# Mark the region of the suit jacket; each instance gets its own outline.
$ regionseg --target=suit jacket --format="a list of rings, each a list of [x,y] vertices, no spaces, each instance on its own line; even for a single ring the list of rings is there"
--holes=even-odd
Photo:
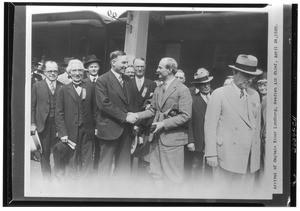
[[[200,94],[200,92],[196,94],[195,92],[196,88],[197,87],[191,87],[190,90],[193,101],[192,110],[192,117],[190,123],[189,121],[188,134],[188,139],[189,143],[194,143],[195,145],[195,150],[199,152],[203,152],[205,146],[204,135],[204,125],[206,109],[207,108],[207,104],[203,99]]]
[[[31,124],[35,124],[39,133],[43,131],[45,126],[45,122],[49,114],[50,110],[50,105],[49,92],[50,90],[45,79],[34,84],[33,84],[31,96]],[[59,89],[63,84],[57,81],[56,86],[55,95]]]
[[[124,79],[124,87],[122,88],[118,80],[115,76],[110,70],[104,74],[98,77],[97,81],[95,85],[96,98],[96,102],[98,110],[97,115],[97,130],[98,132],[97,137],[104,140],[114,140],[118,139],[121,135],[123,131],[125,126],[130,126],[125,122],[128,111],[133,111],[133,103],[131,102],[133,98],[133,88],[129,81]]]
[[[165,92],[162,101],[159,100],[162,94],[162,86],[156,87],[151,103],[151,108],[143,112],[138,113],[139,118],[148,118],[155,115],[153,122],[157,122],[164,121],[164,128],[159,133],[160,138],[163,144],[167,146],[180,146],[184,145],[188,143],[187,128],[188,121],[191,119],[192,107],[192,98],[188,88],[180,82],[175,79],[169,86]],[[171,117],[167,114],[174,109],[178,111],[178,115]]]
[[[136,107],[137,111],[139,111],[143,110],[147,101],[147,100],[151,99],[154,93],[154,91],[156,87],[156,83],[153,81],[146,78],[145,79],[143,85],[139,91],[137,87],[136,80],[134,79],[131,80],[132,84],[133,83],[135,94],[136,92],[137,100],[134,101],[135,104],[136,102]],[[149,102],[150,104],[150,101]]]
[[[252,173],[259,169],[260,163],[260,132],[261,110],[259,96],[257,92],[251,88],[247,88],[247,105],[248,109],[242,106],[241,101],[232,83],[231,84],[215,90],[212,94],[208,104],[205,119],[205,152],[206,156],[217,156],[220,167],[231,172],[245,174],[247,170],[248,160],[251,151],[250,169]]]
[[[79,108],[79,102],[82,105],[83,123],[87,131],[87,134],[93,137],[95,132],[95,120],[94,115],[95,111],[94,104],[94,98],[95,92],[94,87],[91,83],[87,83],[83,81],[82,84],[82,91],[80,97],[79,97],[72,83],[70,83],[61,87],[58,92],[56,104],[56,111],[55,120],[58,132],[59,139],[64,136],[68,136],[69,140],[70,140],[76,143],[79,124],[80,111]]]

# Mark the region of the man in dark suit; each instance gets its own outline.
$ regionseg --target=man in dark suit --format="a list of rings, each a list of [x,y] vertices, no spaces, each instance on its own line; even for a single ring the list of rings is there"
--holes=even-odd
[[[134,111],[143,111],[149,105],[155,89],[156,87],[156,83],[149,79],[145,78],[146,66],[145,60],[142,58],[135,58],[133,61],[133,65],[135,72],[135,77],[132,81],[134,88],[136,97],[134,101],[136,110]],[[137,145],[135,150],[132,156],[138,158],[137,169],[138,177],[141,177],[146,174],[146,169],[149,165],[149,141],[148,143],[149,132],[153,118],[145,120],[134,127],[135,133],[135,140],[140,143],[134,143]]]
[[[56,175],[58,177],[62,174],[64,174],[67,168],[69,172],[68,178],[73,178],[75,179],[80,177],[85,178],[91,175],[93,163],[93,156],[92,158],[95,130],[95,118],[94,114],[95,110],[94,105],[94,86],[90,83],[83,82],[83,74],[84,68],[82,62],[76,59],[69,61],[69,64],[67,68],[68,74],[71,76],[72,82],[64,86],[59,89],[57,99],[55,120],[58,132],[58,135],[61,140],[53,149]]]
[[[129,81],[123,79],[123,75],[128,63],[126,54],[122,51],[115,51],[110,54],[111,68],[108,72],[99,77],[96,83],[96,101],[98,109],[97,116],[97,136],[100,140],[100,149],[101,153],[98,168],[99,175],[105,179],[104,182],[110,177],[113,164],[113,158],[115,159],[114,168],[114,175],[121,176],[122,179],[126,179],[130,177],[131,171],[131,153],[130,155],[132,136],[132,131],[133,127],[132,123],[136,120],[137,116],[129,113],[133,104],[131,101],[133,92],[132,86],[130,85]]]
[[[188,122],[191,118],[192,108],[192,98],[188,88],[176,79],[174,75],[175,75],[177,68],[177,62],[172,58],[165,57],[159,63],[157,73],[162,83],[159,87],[156,88],[152,99],[150,108],[145,111],[137,113],[139,120],[154,116],[154,120],[152,124],[155,128],[153,132],[153,138],[151,143],[150,158],[150,172],[158,188],[162,188],[167,191],[170,189],[173,190],[178,190],[182,187],[184,168],[184,145],[188,144],[187,127]]]
[[[98,78],[100,69],[100,64],[101,60],[99,59],[94,55],[88,55],[84,60],[84,66],[87,70],[89,74],[88,75],[84,80],[84,81],[88,83],[92,83],[94,86]],[[97,132],[96,130],[94,145],[95,143],[93,155],[94,161],[93,167],[96,171],[97,169],[100,156],[100,143],[98,138],[96,136]]]
[[[58,67],[56,62],[52,61],[47,61],[45,64],[45,68],[44,73],[46,77],[45,80],[40,81],[33,84],[31,98],[31,132],[37,132],[39,136],[42,148],[41,165],[42,173],[45,179],[50,180],[51,176],[50,156],[52,147],[55,143],[54,143],[56,135],[55,116],[55,108],[58,88],[63,85],[57,81],[58,73]]]
[[[210,178],[205,175],[210,173],[209,166],[205,166],[203,159],[204,157],[204,150],[205,146],[204,137],[204,123],[207,104],[209,100],[212,91],[210,85],[210,83],[213,78],[205,68],[199,68],[194,75],[194,81],[190,82],[195,85],[190,88],[191,95],[193,99],[192,114],[192,118],[189,124],[188,137],[189,143],[185,150],[185,161],[186,181],[195,182],[200,182],[205,185],[205,180]]]

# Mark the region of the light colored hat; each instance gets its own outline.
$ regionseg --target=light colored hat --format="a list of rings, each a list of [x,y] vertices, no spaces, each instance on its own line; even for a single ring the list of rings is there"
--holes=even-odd
[[[229,65],[229,67],[242,72],[253,75],[260,75],[263,71],[257,68],[258,61],[256,57],[251,55],[240,54],[237,58],[236,61],[235,65]]]
[[[213,78],[212,76],[209,76],[209,71],[204,68],[199,68],[195,74],[194,75],[194,81],[190,82],[193,83],[206,83],[210,82]]]

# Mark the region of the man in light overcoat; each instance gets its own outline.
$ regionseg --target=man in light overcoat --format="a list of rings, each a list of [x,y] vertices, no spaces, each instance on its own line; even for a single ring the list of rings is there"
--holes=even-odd
[[[249,87],[254,77],[261,74],[261,70],[257,68],[257,58],[251,55],[242,55],[237,56],[236,65],[228,65],[233,71],[233,82],[226,86],[216,89],[212,94],[208,104],[205,119],[205,154],[208,164],[214,167],[213,172],[215,182],[218,186],[228,191],[236,191],[236,193],[240,193],[253,190],[255,172],[260,168],[260,130],[261,112],[259,95],[255,90]]]

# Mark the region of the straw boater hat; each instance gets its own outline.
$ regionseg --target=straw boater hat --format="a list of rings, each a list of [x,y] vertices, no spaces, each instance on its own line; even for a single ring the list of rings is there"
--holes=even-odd
[[[243,72],[248,74],[255,75],[260,75],[263,71],[257,68],[258,61],[256,57],[251,55],[248,55],[242,54],[237,57],[235,65],[229,65],[230,68]]]
[[[99,59],[94,55],[88,55],[88,56],[84,58],[84,67],[87,68],[90,63],[94,63],[95,62],[99,64],[100,67],[100,64],[101,60]]]
[[[194,75],[194,81],[190,82],[193,83],[206,83],[210,82],[213,78],[212,76],[209,76],[209,71],[204,68],[199,68],[195,74]]]

